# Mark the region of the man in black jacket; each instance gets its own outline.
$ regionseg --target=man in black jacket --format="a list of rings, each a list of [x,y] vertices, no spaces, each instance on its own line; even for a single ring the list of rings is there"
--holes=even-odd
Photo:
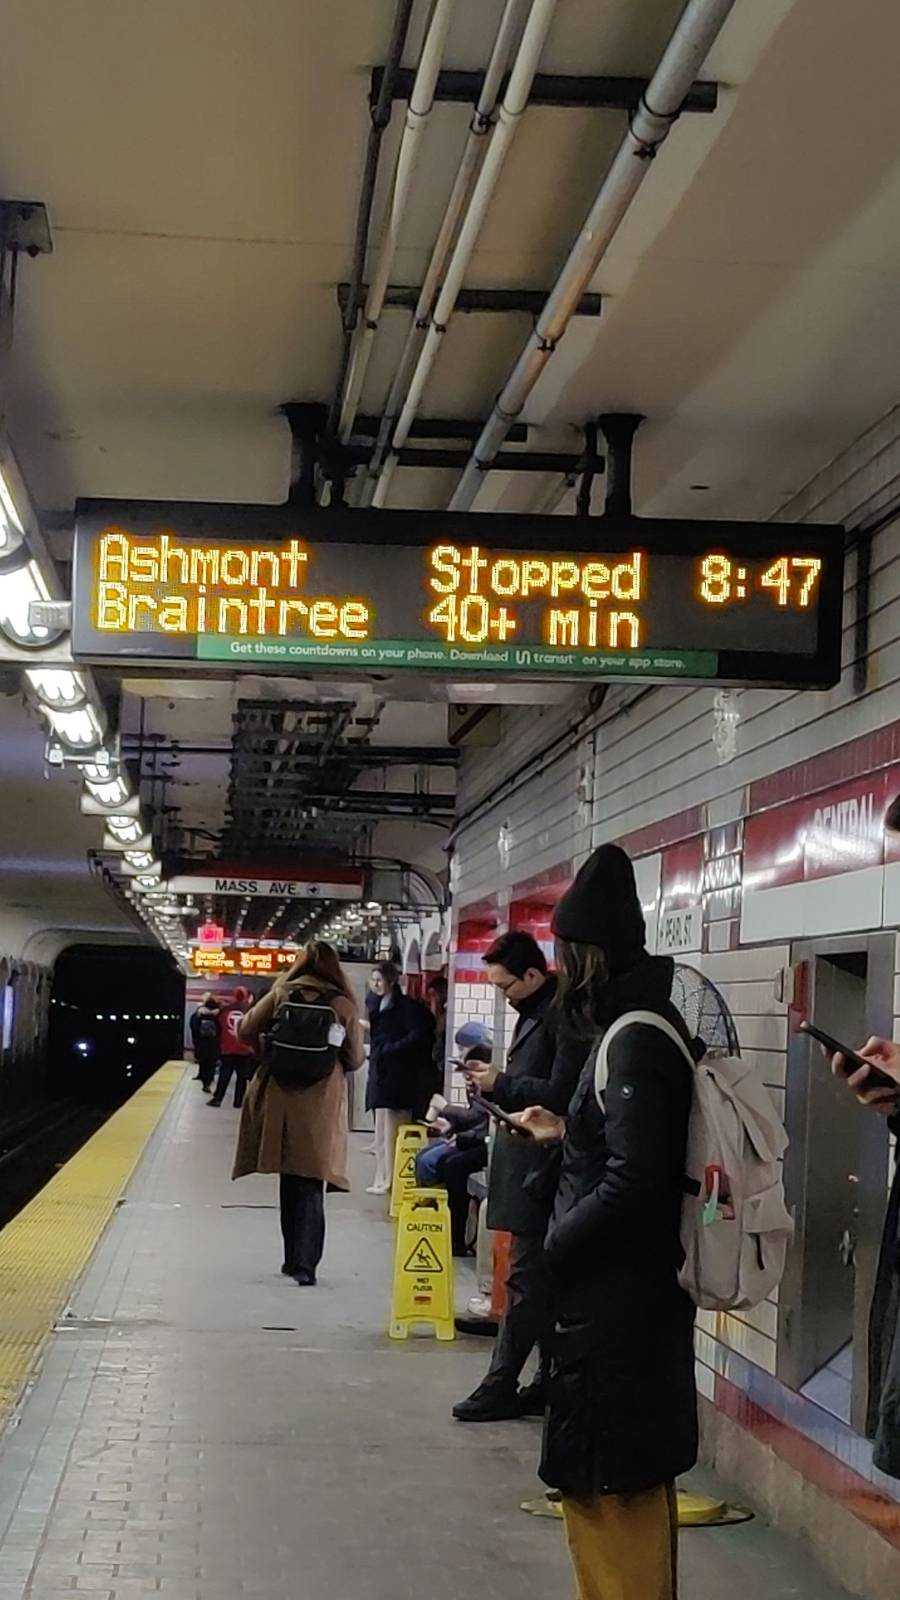
[[[506,1310],[497,1335],[489,1372],[473,1394],[452,1409],[459,1421],[496,1421],[544,1412],[543,1343],[552,1323],[549,1280],[544,1254],[544,1239],[553,1202],[555,1156],[501,1127],[497,1129],[490,1169],[487,1222],[489,1228],[512,1234]],[[473,1067],[468,1074],[477,1091],[511,1113],[536,1105],[563,1115],[568,1106],[588,1053],[588,1044],[564,1028],[553,1006],[557,986],[538,943],[525,932],[511,932],[500,937],[483,956],[489,979],[519,1015],[503,1072],[493,1066]],[[536,1343],[541,1351],[541,1367],[534,1382],[520,1392],[519,1377]]]

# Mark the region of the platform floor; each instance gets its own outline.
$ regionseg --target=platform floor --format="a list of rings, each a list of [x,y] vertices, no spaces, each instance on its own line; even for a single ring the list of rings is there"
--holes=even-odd
[[[319,1287],[305,1292],[282,1277],[273,1179],[228,1180],[236,1117],[230,1106],[210,1115],[197,1086],[187,1079],[178,1087],[65,1317],[48,1345],[40,1374],[0,1443],[0,1600],[53,1600],[86,1592],[95,1600],[157,1595],[172,1600],[467,1600],[547,1600],[573,1592],[560,1525],[522,1515],[518,1502],[536,1492],[537,1423],[473,1428],[450,1422],[449,1405],[474,1387],[485,1367],[486,1341],[392,1343],[385,1337],[392,1236],[381,1201],[361,1193],[369,1164],[357,1150],[358,1194],[329,1201],[329,1244]],[[737,1593],[784,1600],[839,1600],[840,1594],[794,1544],[757,1521],[739,1528],[688,1531],[682,1537],[684,1597],[719,1600]],[[722,1488],[700,1474],[697,1487]]]

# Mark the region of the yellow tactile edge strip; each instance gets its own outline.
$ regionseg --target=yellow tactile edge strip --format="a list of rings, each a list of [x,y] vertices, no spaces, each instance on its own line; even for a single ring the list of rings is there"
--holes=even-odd
[[[0,1431],[17,1403],[47,1339],[80,1278],[177,1085],[184,1078],[185,1062],[167,1062],[107,1121],[0,1233]]]

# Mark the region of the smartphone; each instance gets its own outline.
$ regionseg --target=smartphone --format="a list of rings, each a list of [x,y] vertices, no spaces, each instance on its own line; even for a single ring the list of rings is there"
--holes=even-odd
[[[863,1090],[878,1088],[892,1089],[900,1095],[900,1087],[894,1079],[840,1041],[810,1022],[805,1021],[800,1024],[800,1030],[815,1039],[833,1054],[840,1053],[845,1058],[844,1076],[849,1077],[857,1071],[867,1067],[869,1075],[868,1081],[862,1086]]]
[[[492,1118],[508,1128],[517,1136],[528,1139],[533,1137],[529,1129],[515,1122],[510,1114],[478,1095],[472,1095],[470,1104],[485,1112]]]

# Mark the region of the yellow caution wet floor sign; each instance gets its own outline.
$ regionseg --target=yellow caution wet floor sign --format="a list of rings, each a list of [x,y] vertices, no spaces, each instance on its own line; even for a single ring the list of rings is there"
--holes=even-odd
[[[398,1131],[394,1155],[394,1163],[389,1215],[393,1218],[398,1218],[403,1198],[416,1187],[415,1157],[427,1141],[427,1129],[424,1123],[402,1125]]]
[[[396,1240],[390,1332],[390,1338],[405,1339],[411,1324],[432,1323],[438,1340],[451,1340],[455,1338],[453,1268],[450,1212],[444,1191],[412,1189],[402,1201]]]

